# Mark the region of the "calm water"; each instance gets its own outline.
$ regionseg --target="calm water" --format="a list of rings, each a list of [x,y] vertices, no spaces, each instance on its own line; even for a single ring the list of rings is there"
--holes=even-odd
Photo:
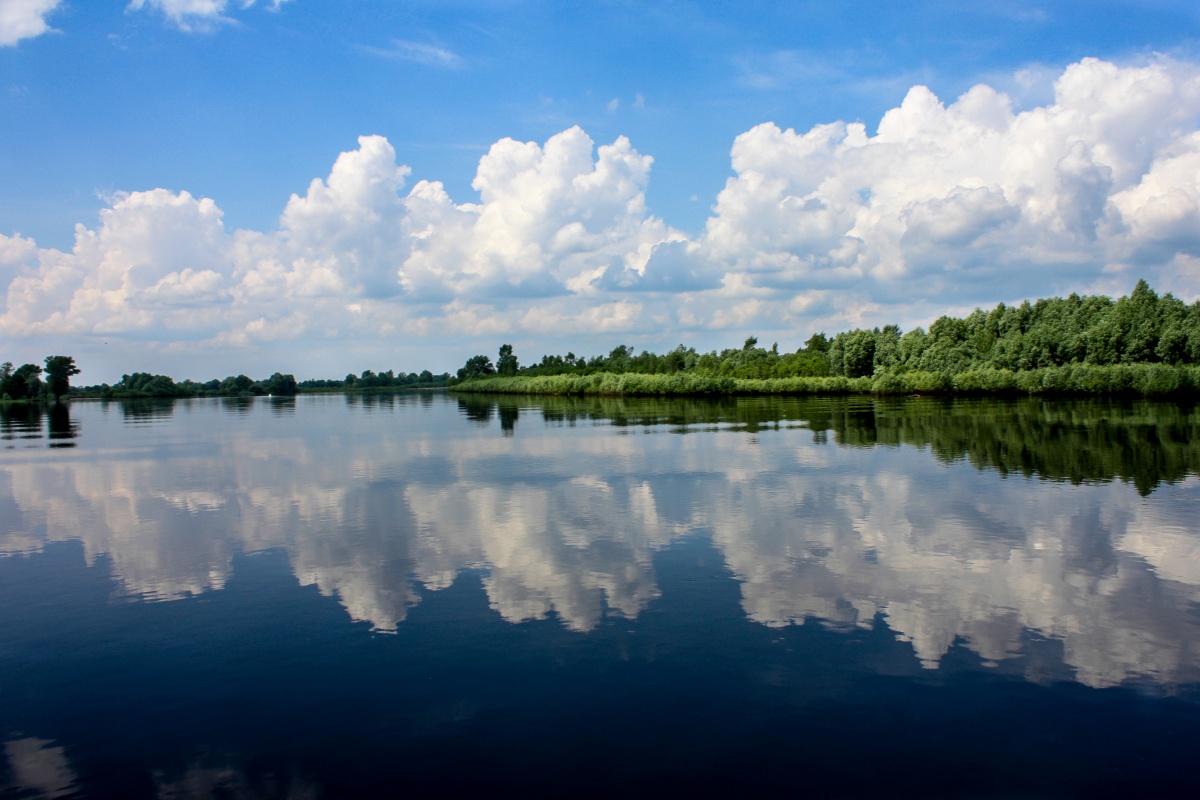
[[[714,402],[472,398],[427,395],[127,404],[77,403],[65,410],[0,409],[0,797],[342,798],[454,791],[651,795],[715,788],[727,793],[823,797],[1068,797],[1180,795],[1200,790],[1200,408],[1164,403],[815,399]]]

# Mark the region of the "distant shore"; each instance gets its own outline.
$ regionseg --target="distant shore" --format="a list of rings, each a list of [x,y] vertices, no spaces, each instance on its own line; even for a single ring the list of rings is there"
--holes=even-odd
[[[955,374],[913,371],[854,378],[840,377],[803,377],[758,379],[700,375],[692,373],[654,374],[605,372],[540,376],[492,376],[467,380],[448,387],[450,392],[546,395],[677,396],[866,394],[889,395],[937,394],[1103,395],[1133,395],[1147,397],[1200,396],[1200,367],[1188,365],[1130,364],[1105,366],[1074,364],[1031,370],[980,369]]]

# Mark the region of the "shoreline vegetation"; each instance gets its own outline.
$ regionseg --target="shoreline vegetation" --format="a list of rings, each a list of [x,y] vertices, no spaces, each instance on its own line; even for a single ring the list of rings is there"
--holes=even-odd
[[[141,372],[126,374],[117,383],[72,388],[70,378],[80,372],[71,356],[48,356],[44,365],[0,363],[0,403],[44,403],[68,398],[89,399],[290,396],[305,393],[381,393],[445,387],[455,392],[544,395],[651,396],[838,395],[1135,395],[1157,397],[1200,395],[1200,300],[1189,306],[1168,293],[1160,297],[1141,280],[1131,294],[1115,301],[1102,295],[1044,299],[974,312],[962,319],[943,315],[928,328],[902,332],[898,325],[844,331],[830,338],[817,332],[793,353],[758,346],[758,338],[748,337],[741,348],[701,353],[682,345],[661,356],[620,344],[606,356],[544,355],[539,363],[521,366],[511,344],[501,345],[495,365],[485,354],[471,357],[456,375],[366,370],[337,379],[296,380],[292,374],[277,373],[258,381],[243,374],[200,382]]]
[[[314,379],[298,381],[290,374],[275,373],[266,379],[256,381],[244,375],[211,380],[203,383],[187,380],[176,382],[168,376],[143,373],[126,374],[115,384],[72,388],[70,397],[82,399],[115,399],[273,396],[284,397],[302,394],[391,392],[445,387],[450,377],[448,373],[434,375],[427,370],[417,373],[365,370],[359,375],[350,373],[343,379]]]
[[[972,370],[960,373],[912,371],[859,377],[829,376],[755,379],[683,374],[669,375],[603,372],[580,375],[489,377],[452,384],[451,392],[501,394],[627,396],[701,396],[793,394],[870,394],[887,395],[966,394],[1086,395],[1131,394],[1150,397],[1200,393],[1200,367],[1141,364],[1102,366],[1079,364],[1069,366],[1017,371],[1001,369]]]
[[[817,332],[796,352],[780,353],[777,344],[761,349],[755,337],[747,338],[742,348],[699,353],[682,345],[662,356],[621,345],[604,357],[544,356],[540,363],[521,368],[510,344],[501,346],[496,364],[484,355],[473,356],[448,383],[451,392],[511,394],[644,396],[808,394],[917,394],[1134,395],[1157,397],[1200,394],[1200,301],[1189,306],[1168,293],[1160,297],[1141,280],[1131,294],[1115,301],[1105,296],[1054,298],[973,312],[965,318],[942,316],[926,331],[919,327],[903,334],[897,325],[841,332],[831,338]]]
[[[14,368],[11,362],[0,363],[0,404],[21,404],[55,402],[64,398],[118,400],[124,399],[268,396],[285,397],[311,393],[384,393],[445,387],[451,376],[447,373],[436,375],[426,370],[419,373],[363,371],[360,375],[349,374],[343,379],[318,379],[297,381],[293,375],[276,372],[266,379],[254,380],[243,374],[204,382],[185,380],[177,382],[170,376],[139,372],[124,375],[117,383],[78,387],[70,386],[69,378],[80,373],[71,356],[51,356],[46,359],[46,369],[31,363]]]

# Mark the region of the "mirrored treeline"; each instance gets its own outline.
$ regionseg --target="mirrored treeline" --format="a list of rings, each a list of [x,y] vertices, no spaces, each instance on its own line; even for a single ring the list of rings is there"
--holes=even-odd
[[[0,792],[29,797],[144,786],[142,795],[370,796],[385,784],[384,764],[405,763],[421,787],[472,783],[464,757],[519,785],[545,788],[588,778],[599,788],[706,784],[782,791],[797,784],[784,765],[801,758],[813,792],[854,796],[951,794],[985,770],[1006,790],[1054,796],[1195,785],[1186,765],[1200,729],[1195,690],[1200,662],[1200,506],[1195,407],[1180,403],[742,398],[725,402],[424,396],[358,396],[140,406],[97,402],[66,406],[74,449],[50,449],[56,423],[0,417],[5,431],[34,430],[39,437],[0,455],[0,646],[0,724],[8,733]],[[865,736],[888,739],[863,768],[853,746]]]

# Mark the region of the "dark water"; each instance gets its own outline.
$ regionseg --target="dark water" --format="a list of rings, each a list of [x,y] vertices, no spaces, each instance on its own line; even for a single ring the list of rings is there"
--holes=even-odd
[[[725,794],[815,797],[1062,797],[1197,796],[1200,769],[1200,409],[1193,405],[1117,402],[772,399],[719,402],[469,398],[428,394],[152,404],[77,403],[66,409],[0,409],[0,797],[333,798],[473,793],[674,795],[708,788]]]

